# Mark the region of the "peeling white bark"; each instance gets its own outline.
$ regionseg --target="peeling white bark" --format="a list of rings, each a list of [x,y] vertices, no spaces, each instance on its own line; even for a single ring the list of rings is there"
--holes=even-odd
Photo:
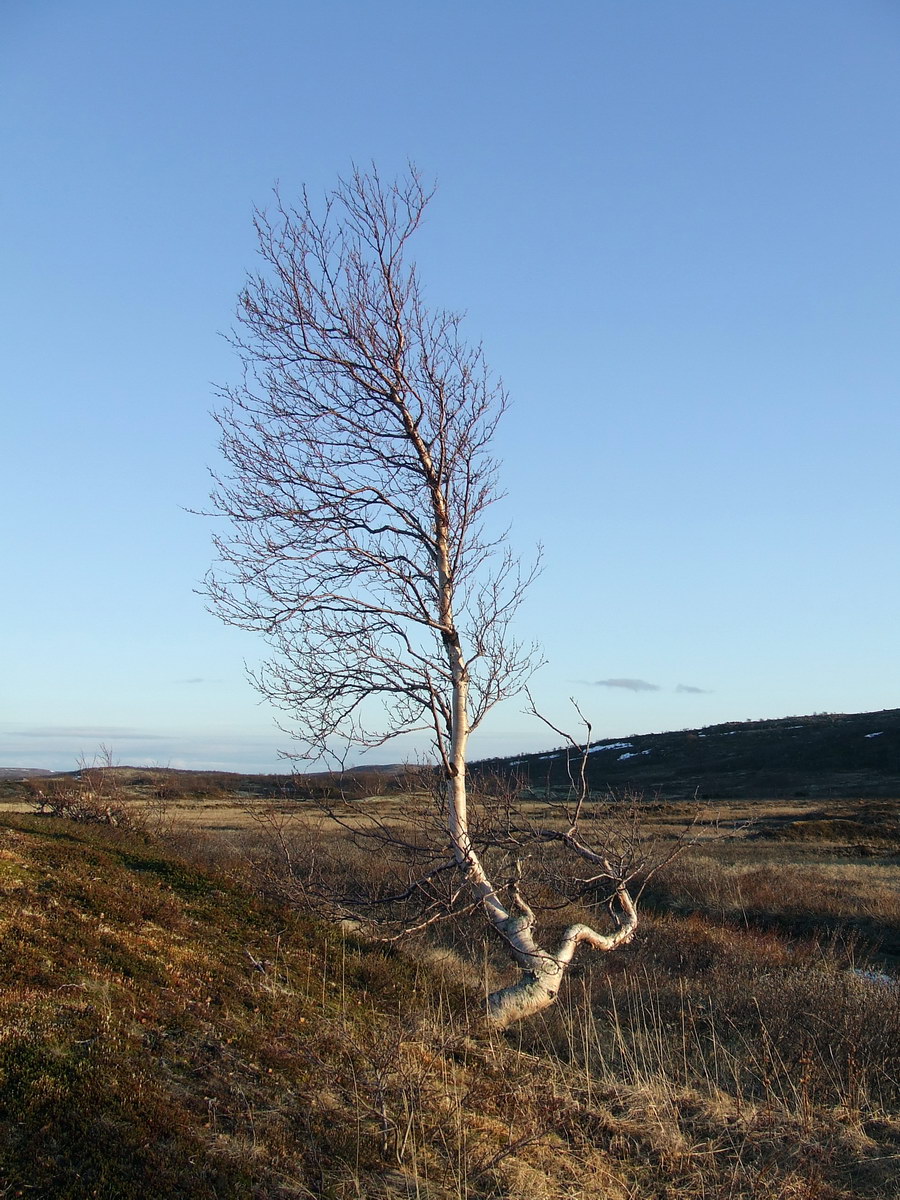
[[[502,1028],[544,1010],[556,1001],[566,971],[581,944],[606,953],[628,943],[634,935],[638,921],[637,909],[624,883],[618,885],[615,895],[621,915],[619,926],[611,935],[601,934],[585,924],[573,924],[566,929],[555,952],[541,948],[533,937],[537,919],[514,885],[512,889],[512,912],[502,903],[471,842],[468,829],[466,782],[466,752],[468,732],[466,669],[458,641],[454,636],[446,640],[453,681],[453,698],[449,769],[446,788],[448,827],[456,861],[481,904],[490,923],[505,942],[511,955],[523,972],[520,981],[487,996],[487,1018],[495,1027]],[[452,614],[448,604],[447,614],[452,623]]]
[[[616,893],[625,918],[612,935],[604,935],[583,924],[573,924],[564,931],[556,952],[545,951],[535,944],[532,933],[534,918],[521,918],[525,925],[515,930],[516,920],[504,933],[524,974],[517,983],[493,993],[487,999],[488,1020],[497,1027],[502,1028],[544,1010],[556,1001],[566,971],[580,945],[585,944],[593,949],[609,952],[630,941],[637,927],[637,911],[626,889],[622,887]]]
[[[545,1009],[556,1001],[566,971],[581,943],[608,952],[630,941],[637,926],[637,910],[624,882],[615,889],[621,919],[615,932],[606,936],[583,924],[572,924],[564,932],[555,953],[541,948],[535,940],[536,917],[514,884],[511,889],[511,911],[503,904],[470,839],[468,821],[466,778],[467,745],[470,732],[468,667],[454,619],[454,583],[446,498],[434,474],[433,463],[413,428],[408,431],[433,482],[432,497],[440,604],[440,627],[451,680],[451,695],[448,746],[443,758],[447,774],[446,791],[447,821],[453,855],[489,921],[506,944],[511,956],[524,973],[518,982],[487,997],[487,1018],[500,1029]],[[579,844],[575,839],[579,806],[572,826],[563,839],[580,854],[612,871],[607,860]]]

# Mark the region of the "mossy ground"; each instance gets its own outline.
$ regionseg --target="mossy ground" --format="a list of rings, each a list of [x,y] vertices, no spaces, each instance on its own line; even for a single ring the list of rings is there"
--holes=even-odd
[[[340,1122],[322,1122],[320,1058],[339,1053],[342,1042],[376,1038],[385,1007],[396,1014],[395,990],[416,990],[405,962],[391,963],[391,980],[384,979],[385,956],[351,951],[311,921],[270,904],[237,885],[189,866],[130,835],[32,818],[7,818],[0,828],[0,978],[0,1166],[7,1195],[133,1197],[137,1195],[205,1197],[318,1194],[335,1159],[328,1142],[341,1141]],[[371,1157],[368,1140],[354,1125],[354,1163]]]

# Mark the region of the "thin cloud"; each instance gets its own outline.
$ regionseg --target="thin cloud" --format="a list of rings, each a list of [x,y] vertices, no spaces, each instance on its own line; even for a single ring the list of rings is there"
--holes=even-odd
[[[42,739],[52,739],[107,740],[125,738],[130,740],[157,741],[165,740],[163,735],[151,734],[128,728],[107,726],[47,726],[10,731],[6,736]]]
[[[660,690],[660,686],[641,679],[627,678],[612,678],[610,679],[593,681],[593,686],[603,687],[626,690],[634,692],[654,692]]]
[[[675,689],[675,693],[688,694],[694,694],[698,695],[705,694],[711,694],[710,689],[705,689],[698,687],[679,683]]]

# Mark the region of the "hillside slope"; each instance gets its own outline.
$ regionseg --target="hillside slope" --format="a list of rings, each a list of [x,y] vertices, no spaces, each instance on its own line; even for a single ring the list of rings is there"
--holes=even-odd
[[[593,743],[588,761],[588,777],[592,790],[625,789],[659,793],[665,799],[683,799],[697,792],[711,799],[793,796],[826,799],[839,796],[900,797],[900,709],[858,714],[828,714],[772,720],[731,723],[667,733],[639,735]],[[483,765],[501,771],[515,771],[535,789],[566,786],[566,750],[559,750],[486,761]]]

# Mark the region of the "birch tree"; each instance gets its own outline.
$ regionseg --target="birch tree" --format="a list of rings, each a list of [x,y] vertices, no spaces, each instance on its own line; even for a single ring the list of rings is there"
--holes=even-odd
[[[520,691],[534,668],[534,651],[512,637],[511,622],[533,573],[512,555],[491,511],[500,494],[492,441],[508,402],[506,392],[486,363],[481,347],[464,341],[459,314],[427,305],[409,248],[431,197],[415,171],[389,184],[373,169],[342,180],[317,209],[305,192],[294,206],[277,199],[271,214],[255,213],[261,265],[240,294],[235,345],[243,361],[242,382],[222,391],[218,418],[225,469],[217,475],[212,506],[229,524],[217,543],[220,562],[206,585],[213,608],[227,623],[261,633],[273,652],[253,680],[260,692],[284,714],[298,753],[313,758],[345,753],[347,747],[376,747],[401,734],[428,730],[442,774],[446,861],[522,972],[518,982],[488,997],[488,1015],[501,1026],[551,1005],[578,946],[609,951],[631,939],[638,917],[625,880],[571,829],[563,840],[572,851],[608,867],[615,901],[616,927],[606,935],[580,923],[569,927],[552,950],[538,944],[535,915],[514,879],[495,887],[471,836],[466,769],[469,738],[495,703]]]

